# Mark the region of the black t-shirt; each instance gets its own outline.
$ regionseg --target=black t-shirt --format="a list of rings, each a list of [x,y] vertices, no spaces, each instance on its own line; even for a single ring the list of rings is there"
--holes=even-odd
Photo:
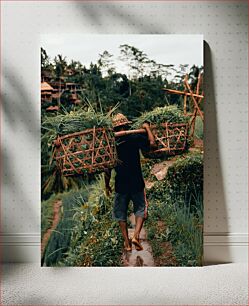
[[[138,135],[132,134],[127,136],[118,137],[116,140],[117,153],[118,159],[118,163],[115,168],[116,172],[115,183],[115,191],[118,193],[136,193],[141,191],[145,188],[144,180],[142,175],[139,150],[142,149],[145,151],[149,151],[149,143],[147,135]]]

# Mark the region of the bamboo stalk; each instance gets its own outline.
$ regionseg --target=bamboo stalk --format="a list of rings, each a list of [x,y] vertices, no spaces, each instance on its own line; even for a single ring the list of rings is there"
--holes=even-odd
[[[185,83],[189,91],[195,106],[195,107],[199,113],[202,120],[204,120],[204,118],[203,113],[202,113],[196,100],[194,97],[195,93],[194,95],[188,83],[186,81]]]
[[[93,134],[92,147],[93,151],[92,149],[91,164],[90,173],[92,170],[92,166],[94,163],[95,146],[95,141],[96,141],[95,137],[96,139],[96,135],[95,126],[93,129]]]
[[[187,104],[188,96],[186,95],[184,95],[184,115],[187,115]],[[187,88],[184,82],[184,91],[187,92]],[[186,75],[184,81],[187,77],[187,75]]]
[[[61,136],[58,137],[62,140],[64,139],[73,137],[81,135],[86,134],[93,131],[93,128],[90,128],[79,132],[75,132],[67,135]],[[98,131],[103,130],[103,128],[99,127],[100,128],[95,128],[97,132]],[[109,128],[104,128],[110,130],[112,129]]]
[[[203,98],[205,97],[202,95],[196,94],[194,93],[192,94],[188,92],[181,91],[170,89],[166,89],[164,88],[162,89],[170,93],[184,95],[188,96],[192,96],[193,95],[194,97]]]
[[[186,115],[187,111],[187,97],[188,96],[184,95],[184,115]]]
[[[199,92],[201,81],[201,74],[199,73],[198,77],[198,81],[197,85],[196,94],[200,95],[199,94]]]
[[[170,148],[169,137],[168,128],[168,124],[166,122],[166,128],[167,142],[169,150],[170,152]]]
[[[197,109],[196,107],[194,111],[192,114],[192,116],[190,120],[190,125],[191,129],[190,127],[191,130],[190,137],[193,137],[195,128],[195,123],[197,115],[198,110]],[[201,100],[202,99],[198,99],[197,104],[198,102],[198,106],[200,104]],[[203,112],[202,113],[203,115]]]

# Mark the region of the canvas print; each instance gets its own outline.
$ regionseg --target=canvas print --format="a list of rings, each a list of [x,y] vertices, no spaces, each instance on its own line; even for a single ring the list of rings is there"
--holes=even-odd
[[[203,61],[203,35],[107,35],[53,34],[41,36],[41,205],[41,267],[120,267],[201,266],[203,257],[203,126],[204,122]]]

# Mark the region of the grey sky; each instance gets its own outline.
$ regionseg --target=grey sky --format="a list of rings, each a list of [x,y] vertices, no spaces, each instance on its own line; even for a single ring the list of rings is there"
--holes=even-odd
[[[41,45],[47,52],[52,60],[56,55],[61,54],[67,58],[67,61],[75,60],[80,62],[87,67],[89,67],[90,62],[96,63],[99,57],[99,54],[104,52],[106,50],[113,55],[116,60],[120,54],[119,47],[122,44],[129,44],[145,52],[150,60],[154,60],[158,63],[163,64],[172,64],[177,65],[181,64],[198,65],[198,66],[203,65],[203,35],[147,35],[143,34],[135,35],[120,34],[116,35],[102,35],[91,34],[87,35],[77,34],[49,34],[41,36]],[[123,68],[119,61],[117,59],[115,64],[118,71]]]

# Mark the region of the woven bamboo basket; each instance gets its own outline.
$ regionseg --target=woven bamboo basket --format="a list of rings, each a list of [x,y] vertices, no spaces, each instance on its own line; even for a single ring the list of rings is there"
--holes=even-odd
[[[149,152],[143,152],[143,156],[150,158],[158,158],[162,157],[175,155],[180,154],[187,149],[187,144],[189,129],[188,123],[162,123],[160,126],[156,125],[151,125],[150,127],[153,134],[155,138],[156,145],[157,145],[156,149],[152,150]]]
[[[59,136],[56,141],[56,150],[55,157],[59,168],[64,176],[101,172],[115,166],[117,158],[114,135],[112,129],[98,128],[92,128],[94,129],[89,129],[79,132],[63,136]]]

